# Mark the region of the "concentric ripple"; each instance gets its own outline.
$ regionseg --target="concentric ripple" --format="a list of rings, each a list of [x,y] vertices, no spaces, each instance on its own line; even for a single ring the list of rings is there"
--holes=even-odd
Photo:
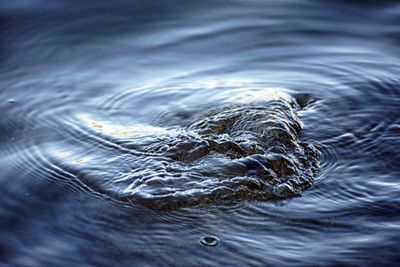
[[[0,77],[0,262],[7,266],[180,266],[371,266],[399,266],[400,208],[399,158],[400,135],[400,6],[399,1],[344,1],[340,0],[318,1],[173,1],[57,1],[4,1],[0,5],[1,43]]]

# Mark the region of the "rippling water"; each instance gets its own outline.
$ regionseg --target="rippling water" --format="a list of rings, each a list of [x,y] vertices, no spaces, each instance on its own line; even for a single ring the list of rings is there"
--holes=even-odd
[[[397,1],[143,1],[63,1],[25,0],[0,4],[0,227],[0,262],[5,266],[147,266],[192,266],[229,264],[234,266],[297,265],[350,265],[393,266],[400,263],[400,63],[400,6]]]

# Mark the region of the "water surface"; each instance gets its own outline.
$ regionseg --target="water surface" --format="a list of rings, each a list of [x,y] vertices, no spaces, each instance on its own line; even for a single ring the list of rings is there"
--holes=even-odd
[[[0,203],[0,262],[5,266],[169,266],[231,265],[235,266],[322,265],[392,266],[399,263],[400,223],[400,155],[400,5],[395,1],[158,1],[63,1],[28,0],[0,4]]]

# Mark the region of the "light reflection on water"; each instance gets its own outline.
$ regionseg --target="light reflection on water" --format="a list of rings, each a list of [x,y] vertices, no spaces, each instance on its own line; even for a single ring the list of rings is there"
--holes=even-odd
[[[396,265],[399,261],[399,155],[396,150],[400,145],[399,25],[400,5],[395,1],[284,1],[223,1],[216,3],[188,1],[184,3],[159,1],[144,3],[121,0],[111,1],[27,1],[0,4],[0,159],[0,262],[13,266],[128,265],[314,265]],[[272,128],[277,127],[293,135],[289,141],[282,131],[274,143]],[[212,236],[220,240],[215,246],[206,246],[200,241]],[[283,154],[290,163],[270,158],[272,154]],[[264,169],[256,164],[265,151]],[[293,137],[298,119],[303,129]],[[231,190],[214,192],[221,184]],[[291,166],[295,174],[286,175]],[[310,146],[315,148],[315,161]]]

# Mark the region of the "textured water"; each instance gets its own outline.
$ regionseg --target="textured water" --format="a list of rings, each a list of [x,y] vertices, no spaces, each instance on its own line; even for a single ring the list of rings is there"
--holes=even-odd
[[[395,1],[149,1],[64,1],[27,0],[0,3],[0,266],[221,266],[322,266],[344,265],[395,266],[400,263],[400,86],[400,5]]]

